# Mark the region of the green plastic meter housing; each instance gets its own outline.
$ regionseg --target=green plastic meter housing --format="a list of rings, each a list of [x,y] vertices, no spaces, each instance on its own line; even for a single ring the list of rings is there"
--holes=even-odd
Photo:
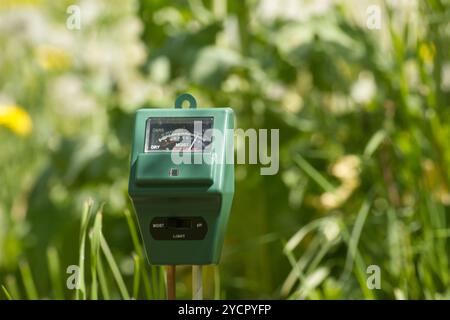
[[[129,194],[134,206],[149,263],[155,265],[198,265],[215,264],[219,262],[234,192],[234,164],[226,159],[234,152],[233,139],[234,115],[231,108],[196,108],[195,99],[189,95],[182,95],[176,102],[176,108],[140,109],[136,112],[129,183]],[[184,99],[190,100],[191,105],[189,109],[180,108]],[[214,131],[221,133],[221,139],[210,133]],[[173,160],[174,152],[178,154],[178,160]],[[180,163],[179,158],[186,159]]]

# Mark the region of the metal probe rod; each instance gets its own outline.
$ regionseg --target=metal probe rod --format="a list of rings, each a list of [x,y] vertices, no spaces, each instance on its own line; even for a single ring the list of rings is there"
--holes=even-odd
[[[193,292],[192,297],[193,300],[203,300],[203,296],[202,275],[202,266],[200,265],[193,265],[192,268],[192,288]]]
[[[176,266],[174,265],[168,265],[167,267],[166,265],[167,283],[167,299],[170,300],[175,300],[176,298],[176,292],[175,288],[176,288],[175,276],[176,270]]]

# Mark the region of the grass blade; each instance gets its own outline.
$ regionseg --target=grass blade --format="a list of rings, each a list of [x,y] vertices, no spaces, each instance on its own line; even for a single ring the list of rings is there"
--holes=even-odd
[[[10,294],[4,285],[2,285],[2,289],[8,301],[9,300],[13,300],[12,296]]]
[[[214,300],[220,300],[221,296],[221,284],[220,271],[218,266],[216,264],[214,267],[213,265],[214,271]]]
[[[369,289],[366,282],[366,265],[363,258],[360,253],[356,247],[354,254],[355,264],[353,270],[355,274],[357,280],[360,286],[361,291],[366,299],[375,299],[375,296],[372,290]],[[349,248],[350,245],[351,237],[346,228],[342,222],[341,232],[343,239],[346,243]]]
[[[305,160],[302,156],[298,155],[294,156],[294,160],[305,173],[321,187],[324,191],[328,192],[332,192],[336,189],[335,188],[332,183],[329,182],[324,176]]]
[[[301,281],[301,278],[297,275],[301,274],[302,276],[305,272],[303,271],[314,257],[315,253],[319,250],[321,245],[322,239],[318,237],[314,237],[308,245],[306,251],[302,252],[301,256],[297,262],[292,250],[290,250],[288,246],[284,246],[288,249],[283,252],[287,255],[288,259],[291,259],[291,262],[296,264],[296,268],[292,268],[282,286],[280,292],[282,296],[288,296],[297,281]]]
[[[110,299],[110,297],[108,285],[106,278],[102,260],[101,256],[98,256],[97,262],[97,266],[98,278],[103,299],[108,300]]]
[[[306,235],[315,229],[321,226],[328,218],[321,218],[313,221],[304,226],[291,237],[287,243],[284,248],[285,251],[291,251],[295,249],[305,237]]]
[[[32,275],[28,262],[24,261],[22,261],[19,266],[20,271],[25,289],[26,294],[28,299],[32,300],[36,300],[38,299],[38,295]]]
[[[134,266],[133,289],[133,297],[134,299],[138,299],[140,284],[140,271],[141,267],[140,258],[138,255],[134,254],[133,256]]]
[[[124,212],[127,222],[130,233],[135,250],[138,255],[142,257],[143,255],[141,243],[139,238],[139,234],[137,230],[136,225],[132,216],[129,210],[125,210]]]
[[[150,283],[149,275],[148,274],[148,270],[145,266],[145,262],[146,262],[144,258],[140,256],[139,258],[142,266],[141,271],[144,287],[147,299],[152,299],[154,296],[152,289],[153,288]]]
[[[135,222],[129,210],[125,210],[124,212],[134,247],[138,257],[140,269],[141,274],[145,292],[147,299],[151,299],[155,297],[156,293],[152,289],[155,285],[155,281],[153,286],[151,286],[148,274],[148,270],[145,266],[145,262],[146,258],[143,252],[138,230]]]
[[[160,272],[164,272],[164,270],[160,270],[159,267],[155,266],[151,266],[151,278],[153,297],[156,299],[161,298],[161,294],[160,296],[161,290],[161,286],[164,287],[165,285],[165,283],[161,283],[161,281]]]
[[[300,284],[305,280],[305,276],[299,266],[294,255],[293,251],[289,249],[289,248],[286,244],[284,252],[287,257],[289,262],[290,262],[292,268],[292,272],[296,275],[298,280],[299,280]]]
[[[159,295],[158,299],[165,299],[167,298],[166,294],[167,290],[167,281],[166,283],[167,278],[165,268],[161,267],[156,267],[154,268],[158,270],[159,278]]]
[[[16,300],[20,300],[21,299],[21,295],[19,292],[19,290],[17,282],[16,277],[15,277],[11,275],[7,275],[5,280],[6,284],[6,287],[12,298]]]
[[[358,245],[362,230],[369,212],[370,207],[370,203],[367,201],[365,201],[359,211],[350,237],[349,242],[346,260],[343,274],[342,279],[347,279],[352,270],[355,257]]]
[[[95,216],[94,225],[91,231],[90,236],[90,241],[91,273],[92,280],[91,291],[91,299],[96,300],[98,299],[98,292],[97,269],[97,264],[99,253],[101,232],[102,230],[102,209],[100,209]]]
[[[86,299],[85,271],[85,242],[88,225],[90,212],[93,206],[93,202],[90,198],[90,200],[86,201],[84,205],[84,209],[82,214],[81,223],[79,245],[79,259],[78,263],[79,269],[77,285],[76,298],[78,300],[82,299],[82,300]]]
[[[62,279],[60,271],[61,270],[60,265],[60,261],[58,253],[55,247],[49,247],[47,251],[47,258],[50,278],[54,296],[55,299],[60,300],[64,300],[64,293],[62,285]]]
[[[100,245],[103,252],[108,262],[110,268],[112,272],[118,286],[123,299],[129,300],[130,298],[129,294],[121,274],[116,262],[108,245],[103,235],[101,233],[100,240]]]
[[[330,272],[329,268],[324,267],[320,267],[312,272],[312,273],[306,276],[306,277],[299,287],[300,288],[289,297],[291,299],[302,299],[307,298],[310,292],[314,290],[326,279]]]
[[[380,145],[385,139],[387,135],[386,134],[385,130],[381,129],[382,130],[377,131],[370,139],[365,148],[364,153],[364,157],[369,158],[370,158]]]

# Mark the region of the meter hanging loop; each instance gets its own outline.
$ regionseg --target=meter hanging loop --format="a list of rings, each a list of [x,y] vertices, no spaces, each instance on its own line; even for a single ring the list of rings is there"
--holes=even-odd
[[[175,102],[175,108],[182,108],[182,105],[184,101],[188,101],[189,103],[189,108],[194,109],[198,108],[197,107],[197,103],[196,100],[192,95],[188,93],[184,93],[177,98]]]

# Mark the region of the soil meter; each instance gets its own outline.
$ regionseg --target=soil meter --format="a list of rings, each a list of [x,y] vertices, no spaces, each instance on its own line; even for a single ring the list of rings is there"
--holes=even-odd
[[[129,183],[129,193],[134,206],[149,263],[153,265],[197,265],[218,264],[220,256],[234,192],[234,166],[232,161],[227,161],[234,152],[233,142],[234,116],[231,108],[197,108],[195,99],[190,94],[185,94],[176,99],[175,108],[140,109],[136,112]],[[180,108],[185,99],[190,103],[190,108]]]

